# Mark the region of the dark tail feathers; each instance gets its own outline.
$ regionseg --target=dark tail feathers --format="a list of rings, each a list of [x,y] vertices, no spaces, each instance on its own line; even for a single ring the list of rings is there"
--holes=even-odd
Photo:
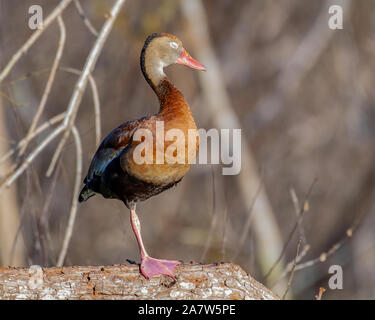
[[[79,202],[87,201],[89,198],[95,195],[95,192],[88,188],[86,184],[81,191],[79,197]]]

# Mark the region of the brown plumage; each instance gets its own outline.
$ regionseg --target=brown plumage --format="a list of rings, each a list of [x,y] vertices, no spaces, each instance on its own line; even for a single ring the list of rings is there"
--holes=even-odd
[[[132,227],[137,239],[141,253],[141,272],[146,278],[158,274],[166,274],[172,277],[174,268],[179,262],[151,258],[147,253],[143,245],[140,230],[140,224],[135,211],[136,202],[145,200],[177,184],[191,167],[187,160],[194,157],[198,148],[198,138],[196,142],[196,148],[191,151],[188,147],[188,130],[197,130],[196,125],[190,109],[181,92],[171,83],[163,72],[163,68],[174,63],[186,65],[195,69],[206,70],[201,64],[189,56],[179,39],[169,34],[151,34],[146,40],[141,53],[141,69],[146,80],[157,95],[160,105],[159,112],[154,115],[131,121],[127,121],[114,130],[103,140],[94,156],[84,182],[85,185],[80,194],[79,201],[84,201],[97,193],[101,194],[106,198],[115,198],[123,201],[130,210]],[[152,134],[152,146],[152,163],[138,164],[135,158],[137,146],[145,141],[138,141],[134,138],[137,130],[148,129]],[[161,164],[156,163],[156,155],[159,151],[164,153],[172,143],[176,146],[185,150],[185,162],[170,164],[165,162]],[[183,145],[177,146],[178,141],[166,141],[162,144],[157,144],[156,129],[157,123],[162,123],[164,127],[164,133],[171,129],[179,129],[184,135]]]

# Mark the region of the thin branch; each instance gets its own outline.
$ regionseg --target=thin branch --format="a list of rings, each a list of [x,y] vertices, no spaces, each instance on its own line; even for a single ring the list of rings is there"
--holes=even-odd
[[[36,129],[32,134],[30,138],[31,140],[35,137],[40,133],[44,131],[53,125],[61,121],[65,118],[65,112],[64,112],[47,121]],[[20,141],[19,142],[16,147],[10,150],[0,158],[0,163],[6,161],[9,157],[13,155],[15,151],[22,147],[26,142],[26,138],[25,138]]]
[[[25,170],[40,152],[44,150],[45,147],[65,129],[66,128],[62,125],[61,125],[55,129],[42,143],[37,146],[15,171],[13,169],[8,172],[7,178],[2,182],[0,184],[0,191],[5,185],[5,187],[9,187]]]
[[[294,260],[287,264],[285,269],[280,277],[275,282],[271,287],[273,288],[274,287],[277,285],[278,285],[279,281],[285,277],[292,269],[294,264]],[[295,260],[297,264],[304,258],[309,251],[311,247],[307,244],[305,244],[301,253],[297,256],[296,260]]]
[[[303,219],[304,213],[306,212],[308,200],[314,186],[317,180],[318,179],[314,179],[314,180],[310,187],[305,199],[304,204],[301,208],[298,218],[293,228],[290,233],[288,238],[284,245],[284,246],[278,258],[267,273],[266,272],[265,278],[268,278],[271,273],[281,260],[284,255],[287,248],[299,224],[299,221]]]
[[[212,213],[211,215],[212,219],[210,228],[209,232],[202,255],[201,256],[200,261],[204,261],[205,258],[212,240],[213,230],[215,229],[217,222],[217,214],[215,214],[216,208],[216,197],[215,178],[215,174],[212,164],[211,166],[211,172],[212,180],[211,178],[212,184]]]
[[[51,13],[47,18],[43,20],[43,25],[40,29],[36,30],[24,44],[12,57],[6,66],[0,74],[0,84],[4,80],[14,66],[18,61],[28,50],[43,33],[47,28],[57,17],[61,15],[64,10],[69,4],[73,0],[62,0],[59,4]]]
[[[10,86],[13,85],[17,82],[25,80],[33,76],[38,76],[43,74],[47,72],[50,72],[51,68],[44,68],[39,70],[31,72],[27,72],[24,74],[14,79],[2,82],[3,86],[4,85]]]
[[[15,100],[10,97],[5,93],[1,91],[0,92],[0,97],[3,97],[14,106],[19,107],[26,107],[26,105],[17,103]]]
[[[101,113],[99,96],[97,87],[93,77],[90,75],[89,79],[91,88],[92,89],[94,105],[95,122],[96,138],[96,147],[99,147],[99,145],[101,141]]]
[[[98,147],[101,141],[101,114],[100,101],[99,97],[98,90],[94,77],[90,74],[89,77],[89,81],[93,96],[94,108],[95,120],[96,142],[96,146]],[[81,71],[77,69],[68,67],[61,67],[60,70],[72,73],[77,75],[81,75]]]
[[[10,260],[9,265],[13,265],[13,261],[15,256],[17,244],[19,237],[21,233],[21,230],[23,223],[25,215],[25,210],[21,210],[22,214],[21,213],[21,217],[19,220],[18,226],[11,246],[10,255]],[[29,256],[27,248],[24,241],[19,241],[23,243],[22,244],[28,256]],[[21,239],[23,240],[22,237]]]
[[[242,232],[238,247],[232,259],[234,261],[238,256],[241,251],[244,244],[250,228],[253,217],[253,208],[256,201],[261,191],[263,183],[262,178],[259,182],[259,186],[257,191],[253,198],[253,200],[249,209],[249,211],[247,219]]]
[[[44,204],[39,217],[40,221],[40,225],[43,231],[41,241],[44,242],[44,256],[45,258],[44,265],[51,263],[56,266],[57,257],[55,255],[56,250],[55,249],[53,240],[52,242],[51,234],[49,224],[48,215],[51,211],[51,206],[54,202],[53,201],[56,196],[54,192],[58,181],[58,178],[62,170],[61,169],[63,165],[61,157],[60,160],[55,171],[50,184],[48,188],[49,191],[44,202]]]
[[[227,232],[228,218],[228,209],[226,205],[224,212],[223,223],[223,229],[221,247],[221,254],[223,259],[225,259],[226,253]]]
[[[323,293],[327,290],[326,289],[322,287],[321,288],[320,286],[318,295],[315,296],[315,299],[318,300],[322,300]]]
[[[190,0],[188,1],[180,1],[182,12],[186,19],[188,31],[198,58],[206,64],[209,71],[198,75],[201,83],[203,96],[206,102],[212,123],[218,128],[241,128],[241,122],[234,110],[227,90],[225,86],[224,79],[217,56],[212,44],[209,27],[207,23],[209,19],[204,6],[201,0]],[[253,219],[255,235],[258,243],[268,249],[266,250],[257,250],[260,265],[263,271],[268,270],[269,266],[273,263],[281,250],[282,237],[271,205],[267,195],[266,190],[261,190],[253,207]],[[257,165],[251,149],[248,143],[243,142],[241,145],[242,160],[241,165],[241,173],[236,176],[241,198],[246,207],[250,207],[251,202],[258,189],[260,180]],[[283,268],[279,268],[281,273]]]
[[[95,132],[96,146],[99,146],[101,139],[101,115],[100,100],[97,85],[94,77],[90,73],[89,77],[89,81],[91,89],[93,96],[94,107],[95,121]],[[12,85],[16,82],[24,80],[32,76],[40,75],[41,74],[47,72],[51,70],[50,68],[45,68],[47,69],[42,69],[38,71],[33,72],[29,72],[26,74],[18,78],[8,82],[4,82],[4,84]],[[59,67],[57,70],[71,73],[77,75],[81,75],[81,70],[75,68],[67,67]],[[14,104],[16,102],[11,102]]]
[[[307,34],[303,38],[291,57],[282,67],[277,78],[275,86],[272,91],[261,98],[253,108],[254,112],[250,116],[250,123],[254,129],[264,126],[265,123],[270,123],[283,109],[286,99],[292,93],[296,92],[298,88],[306,76],[313,68],[330,43],[335,33],[327,27],[327,16],[328,8],[337,1],[332,0],[328,0],[323,3],[321,10]],[[340,5],[342,6],[344,15],[346,16],[350,15],[351,1],[347,0],[343,0]]]
[[[295,210],[296,217],[298,218],[301,211],[300,204],[294,188],[290,188],[290,193]],[[305,244],[307,243],[306,237],[303,226],[302,220],[297,220],[299,221],[298,225],[299,233],[302,243]]]
[[[93,26],[89,20],[86,16],[82,7],[79,1],[80,0],[74,0],[74,3],[76,7],[78,12],[84,23],[88,29],[93,35],[97,37],[98,35],[98,33],[94,26]]]
[[[296,253],[293,264],[290,277],[288,281],[288,285],[282,297],[282,300],[284,300],[290,288],[294,277],[294,273],[297,261],[297,259],[299,255],[299,251],[301,243],[301,240],[299,240],[298,243]]]
[[[204,258],[205,260],[209,248],[212,240],[213,232],[215,230],[217,223],[218,219],[218,215],[216,213],[212,218],[212,220],[208,236],[207,237],[207,238],[203,252],[201,256],[200,261],[204,261]]]
[[[296,271],[298,271],[312,266],[318,263],[321,263],[326,261],[328,257],[332,256],[335,252],[339,250],[348,239],[351,238],[355,229],[353,226],[346,231],[346,235],[345,237],[335,244],[326,252],[321,253],[317,258],[308,261],[300,264],[297,264],[296,269]]]
[[[66,36],[66,31],[64,23],[62,18],[59,15],[57,19],[58,23],[60,32],[60,37],[56,54],[51,70],[44,92],[38,108],[28,132],[26,136],[24,145],[22,147],[19,152],[19,157],[23,154],[27,147],[27,146],[31,139],[31,137],[43,112],[54,81],[57,69],[61,59],[65,44]]]
[[[360,224],[360,223],[365,215],[364,213],[356,218],[351,226],[346,230],[346,234],[345,235],[340,241],[336,243],[326,252],[321,253],[317,258],[310,260],[306,262],[302,263],[296,265],[295,270],[296,271],[302,270],[315,265],[316,264],[325,262],[327,259],[340,249],[347,240],[352,237],[354,233]],[[284,277],[291,270],[286,270],[280,278]],[[299,258],[298,260],[297,258],[297,263],[302,259],[303,253],[304,252],[302,252]],[[307,249],[308,250],[309,249],[309,245]]]
[[[125,0],[117,0],[110,12],[95,43],[90,52],[80,76],[75,86],[75,88],[69,103],[66,117],[63,124],[65,128],[65,132],[53,156],[49,167],[46,173],[47,176],[50,176],[66,142],[70,134],[70,132],[74,124],[76,114],[80,104],[86,87],[89,80],[89,76],[93,71],[104,44],[113,26],[113,24],[122,6],[125,2]]]
[[[76,169],[74,190],[73,195],[69,218],[68,225],[66,230],[62,248],[57,263],[57,267],[62,267],[64,262],[69,245],[71,238],[75,221],[77,209],[78,199],[80,188],[82,172],[82,146],[81,141],[78,130],[73,125],[72,131],[76,147]]]
[[[21,215],[17,230],[13,240],[10,258],[10,265],[12,265],[12,262],[14,258],[16,247],[16,246],[18,239],[21,235],[21,230],[24,223],[24,221],[26,214],[25,206],[26,204],[26,200],[22,205],[21,211]],[[56,170],[56,172],[49,188],[49,192],[47,196],[47,199],[43,208],[41,215],[40,214],[41,223],[43,223],[43,217],[45,214],[45,212],[53,197],[53,191],[55,187],[59,170]],[[51,247],[52,243],[49,233],[49,231],[46,227],[46,231],[45,233],[47,238],[47,242]],[[23,241],[23,244],[29,260],[31,260],[30,259],[30,255]],[[26,188],[26,189],[27,194],[30,190],[30,188]],[[42,240],[40,233],[38,236],[39,236],[40,240]],[[32,265],[31,261],[28,263]],[[43,263],[46,265],[47,263],[48,262]],[[44,224],[43,227],[45,227]]]

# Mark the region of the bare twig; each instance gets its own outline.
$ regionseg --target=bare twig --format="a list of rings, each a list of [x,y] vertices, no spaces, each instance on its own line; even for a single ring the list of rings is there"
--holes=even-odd
[[[30,181],[28,173],[27,175],[26,182],[27,188],[26,186],[26,191],[23,195],[23,203],[21,207],[21,214],[20,219],[16,233],[14,237],[11,249],[10,260],[10,265],[13,265],[13,260],[16,250],[16,246],[19,236],[22,240],[22,234],[21,232],[26,216],[27,209],[26,211],[28,201],[26,201],[30,194],[31,189],[30,186]],[[28,265],[32,264],[30,253],[28,249],[24,243],[24,248],[28,261]],[[40,232],[37,232],[36,235],[40,241],[42,240]],[[48,192],[48,197],[52,197],[52,192]],[[41,250],[43,248],[43,244],[41,242]],[[53,242],[49,241],[49,245]],[[53,181],[54,184],[57,181]],[[35,223],[32,224],[35,225]],[[39,228],[38,231],[40,231]]]
[[[201,0],[190,0],[188,1],[179,1],[182,7],[182,11],[187,21],[188,29],[191,35],[192,44],[200,61],[206,62],[208,72],[199,74],[200,81],[204,97],[207,102],[211,118],[214,124],[218,129],[225,128],[241,128],[241,123],[238,117],[234,111],[220,70],[219,63],[211,42],[209,28],[207,23],[208,18],[204,7]],[[257,242],[268,249],[265,250],[258,250],[260,267],[264,270],[268,269],[278,255],[281,249],[282,238],[272,208],[265,190],[261,190],[253,207],[254,223],[254,228]],[[257,165],[251,150],[246,142],[241,144],[242,152],[241,172],[237,177],[237,181],[242,199],[246,207],[250,207],[252,200],[258,189],[260,180],[258,172]],[[281,274],[282,268],[279,269]]]
[[[209,248],[212,240],[213,232],[215,229],[217,224],[218,218],[218,214],[215,214],[212,218],[210,229],[207,238],[203,252],[201,256],[200,261],[204,261],[204,258],[205,260]]]
[[[3,97],[9,102],[13,105],[17,107],[25,107],[25,105],[24,104],[20,104],[15,101],[15,100],[10,97],[5,93],[1,91],[0,92],[0,97]]]
[[[297,265],[295,269],[297,271],[310,267],[318,263],[321,263],[326,261],[328,257],[332,256],[336,251],[338,251],[347,240],[352,237],[354,229],[356,228],[352,227],[346,231],[346,236],[340,240],[340,241],[335,244],[326,252],[321,253],[317,258],[308,261]]]
[[[42,143],[38,145],[14,172],[13,173],[13,168],[10,173],[9,171],[7,177],[0,185],[0,191],[5,185],[5,187],[9,187],[25,170],[40,152],[55,138],[66,128],[62,125],[61,125],[55,129]]]
[[[340,241],[336,243],[327,251],[322,253],[316,258],[303,263],[298,264],[296,265],[295,270],[296,271],[302,270],[315,265],[316,264],[325,262],[328,258],[338,251],[348,239],[352,237],[356,229],[357,229],[365,214],[363,214],[355,218],[355,219],[352,225],[346,230],[346,234],[345,235]],[[297,260],[297,263],[303,258],[303,252],[302,252]],[[281,278],[291,271],[292,270],[285,270]],[[306,248],[308,251],[309,247],[309,246]],[[304,250],[305,251],[305,247]]]
[[[261,180],[257,191],[255,195],[254,196],[253,200],[249,209],[247,219],[243,229],[239,243],[235,253],[232,259],[234,260],[232,261],[236,260],[236,259],[241,251],[244,244],[247,236],[250,229],[251,224],[253,216],[253,207],[262,188],[262,180]]]
[[[205,243],[205,246],[201,256],[200,261],[204,261],[205,258],[212,240],[213,230],[215,229],[217,222],[217,214],[215,214],[216,208],[216,197],[215,178],[215,174],[213,166],[211,165],[212,186],[212,208],[211,219],[212,217],[209,233],[207,239]]]
[[[50,92],[53,84],[58,66],[61,59],[64,48],[66,37],[66,31],[64,23],[62,18],[59,15],[57,19],[58,23],[60,32],[60,37],[56,54],[46,86],[43,95],[36,113],[33,119],[32,123],[26,136],[25,141],[19,152],[19,157],[23,154],[28,144],[40,118],[43,112]]]
[[[17,245],[18,240],[21,234],[21,230],[23,223],[23,221],[25,216],[25,212],[24,210],[20,210],[22,211],[22,214],[19,220],[18,226],[11,246],[10,255],[9,265],[13,265],[13,262],[15,257]],[[24,248],[24,252],[25,250],[27,253],[27,249],[23,240],[22,238],[22,244]]]
[[[43,247],[44,249],[43,255],[45,259],[44,261],[44,265],[48,265],[51,261],[53,265],[56,265],[57,258],[55,252],[54,242],[52,241],[50,229],[49,224],[48,216],[51,211],[51,206],[54,202],[52,201],[56,196],[54,192],[57,184],[59,175],[60,175],[62,166],[63,166],[62,160],[61,158],[51,180],[51,182],[48,189],[49,191],[44,202],[39,218],[40,222],[40,226],[44,232],[41,236],[41,241],[45,243]]]
[[[294,264],[294,260],[290,262],[289,262],[286,267],[282,274],[272,287],[275,287],[281,279],[283,279],[292,269]],[[295,260],[297,264],[305,257],[307,253],[310,249],[311,248],[310,245],[306,244],[305,244],[303,248],[301,253],[299,253],[299,254]]]
[[[47,72],[50,72],[51,68],[44,68],[39,70],[31,72],[27,72],[24,74],[14,79],[2,82],[2,85],[6,85],[9,86],[13,85],[17,82],[25,80],[33,76],[38,76],[43,74]]]
[[[266,272],[265,278],[268,278],[269,276],[277,265],[281,260],[292,238],[294,233],[299,225],[299,221],[303,219],[304,214],[307,210],[305,209],[308,209],[307,203],[313,188],[317,180],[315,178],[313,182],[314,183],[312,183],[306,196],[305,199],[303,206],[301,206],[301,208],[297,221],[294,226],[290,233],[288,238],[284,245],[284,246],[278,258],[267,273]]]
[[[320,286],[318,295],[315,296],[316,301],[317,300],[321,300],[322,298],[323,293],[327,290],[326,289],[322,287],[321,288]]]
[[[53,156],[49,167],[45,175],[50,176],[66,142],[70,134],[71,129],[74,124],[75,118],[86,87],[89,80],[89,76],[92,72],[106,40],[112,28],[114,22],[122,6],[125,2],[125,0],[117,0],[110,12],[95,43],[90,52],[76,85],[68,106],[66,117],[64,120],[63,124],[65,128],[65,132]]]
[[[2,190],[0,193],[0,259],[2,265],[7,265],[22,266],[27,264],[25,251],[24,238],[21,236],[15,244],[14,249],[14,253],[12,256],[12,245],[14,236],[17,232],[17,228],[20,222],[20,208],[18,199],[16,185],[6,190]],[[7,122],[5,116],[5,109],[3,108],[2,99],[0,99],[0,136],[4,139],[0,143],[0,152],[3,153],[8,149],[8,141]],[[12,168],[11,161],[6,161],[1,164],[1,175]]]
[[[74,0],[74,3],[76,7],[78,12],[84,23],[88,29],[93,35],[97,37],[98,35],[98,33],[94,26],[93,26],[89,20],[86,16],[82,7],[79,1],[80,0]]]
[[[24,44],[12,57],[6,66],[0,74],[0,84],[4,80],[14,66],[17,62],[28,50],[43,33],[47,28],[57,17],[61,15],[64,10],[69,4],[73,0],[62,0],[59,4],[51,13],[47,18],[43,20],[43,25],[40,29],[36,30]]]
[[[303,38],[300,44],[294,53],[281,69],[278,77],[276,81],[276,85],[271,92],[260,99],[253,108],[255,111],[250,115],[252,127],[257,128],[261,127],[266,123],[271,122],[282,111],[286,98],[296,91],[310,70],[312,70],[329,44],[334,34],[327,26],[328,7],[338,1],[328,0],[323,3],[322,8],[314,23],[309,31]],[[345,17],[350,14],[351,1],[347,0],[343,0],[341,3]]]
[[[334,35],[328,27],[327,29],[327,25],[328,8],[337,2],[333,0],[328,0],[323,3],[322,9],[311,28],[304,38],[293,55],[284,67],[277,81],[278,86],[282,92],[286,92],[289,90],[294,91],[296,86],[298,86],[302,79],[314,66]],[[349,14],[350,5],[350,1],[346,0],[342,0],[341,3],[345,16]]]
[[[100,105],[100,101],[97,87],[96,82],[93,76],[90,73],[89,77],[89,81],[93,96],[94,108],[95,120],[96,142],[96,146],[98,147],[101,141],[101,118]],[[75,74],[80,75],[81,71],[77,69],[68,67],[61,67],[60,70],[61,70]]]
[[[301,243],[301,239],[300,241],[299,239],[296,251],[296,253],[293,264],[290,277],[288,281],[288,284],[286,289],[282,297],[282,300],[284,300],[291,286],[294,276],[295,266],[296,268],[297,259],[299,255],[299,251]]]
[[[228,209],[229,208],[225,207],[223,221],[223,231],[222,235],[221,252],[222,258],[225,259],[226,253],[227,232],[228,220]]]
[[[95,121],[95,132],[96,146],[100,145],[101,139],[101,121],[100,102],[98,90],[95,79],[90,73],[89,77],[89,81],[91,89],[93,96],[94,107]],[[18,78],[8,82],[6,82],[3,84],[11,85],[16,82],[24,80],[32,76],[40,75],[41,74],[47,72],[51,70],[50,68],[46,68],[38,71],[32,72],[26,73],[28,74],[23,75]],[[56,70],[71,73],[80,76],[82,71],[75,68],[67,67],[60,67]],[[1,158],[0,161],[1,163]]]
[[[63,112],[47,121],[40,126],[34,131],[33,132],[30,138],[31,140],[35,137],[40,133],[44,131],[53,125],[63,120],[65,116],[65,112]],[[0,163],[6,161],[9,157],[13,155],[15,151],[22,147],[25,143],[27,138],[23,138],[25,139],[20,140],[15,148],[11,149],[0,158]]]
[[[295,210],[295,213],[297,218],[299,222],[298,225],[299,233],[301,240],[303,244],[306,244],[307,242],[303,226],[302,220],[299,220],[298,218],[300,214],[301,210],[299,201],[295,191],[294,188],[290,188],[290,193]]]
[[[90,75],[89,79],[91,88],[92,89],[94,105],[95,123],[95,128],[96,136],[95,134],[96,140],[96,147],[99,147],[99,145],[101,141],[101,118],[100,103],[98,91],[94,78]]]
[[[73,230],[77,209],[78,199],[80,188],[82,172],[82,148],[81,141],[78,130],[73,125],[72,131],[76,147],[76,169],[74,190],[73,195],[69,218],[68,225],[66,230],[64,239],[61,251],[57,263],[57,267],[61,267],[63,265],[69,245]]]

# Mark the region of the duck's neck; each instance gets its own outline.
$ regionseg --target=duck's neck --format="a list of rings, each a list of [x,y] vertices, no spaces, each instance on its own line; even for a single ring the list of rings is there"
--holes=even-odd
[[[182,111],[184,109],[189,108],[182,94],[169,80],[165,75],[157,84],[150,83],[150,85],[156,94],[158,98],[160,106],[159,113],[161,113],[179,109]]]
[[[160,104],[160,109],[159,113],[179,108],[180,109],[189,108],[182,94],[169,80],[165,74],[163,70],[164,66],[157,60],[147,56],[148,55],[143,55],[143,59],[141,55],[141,66],[142,72],[146,80],[149,84],[156,94],[159,100]]]

